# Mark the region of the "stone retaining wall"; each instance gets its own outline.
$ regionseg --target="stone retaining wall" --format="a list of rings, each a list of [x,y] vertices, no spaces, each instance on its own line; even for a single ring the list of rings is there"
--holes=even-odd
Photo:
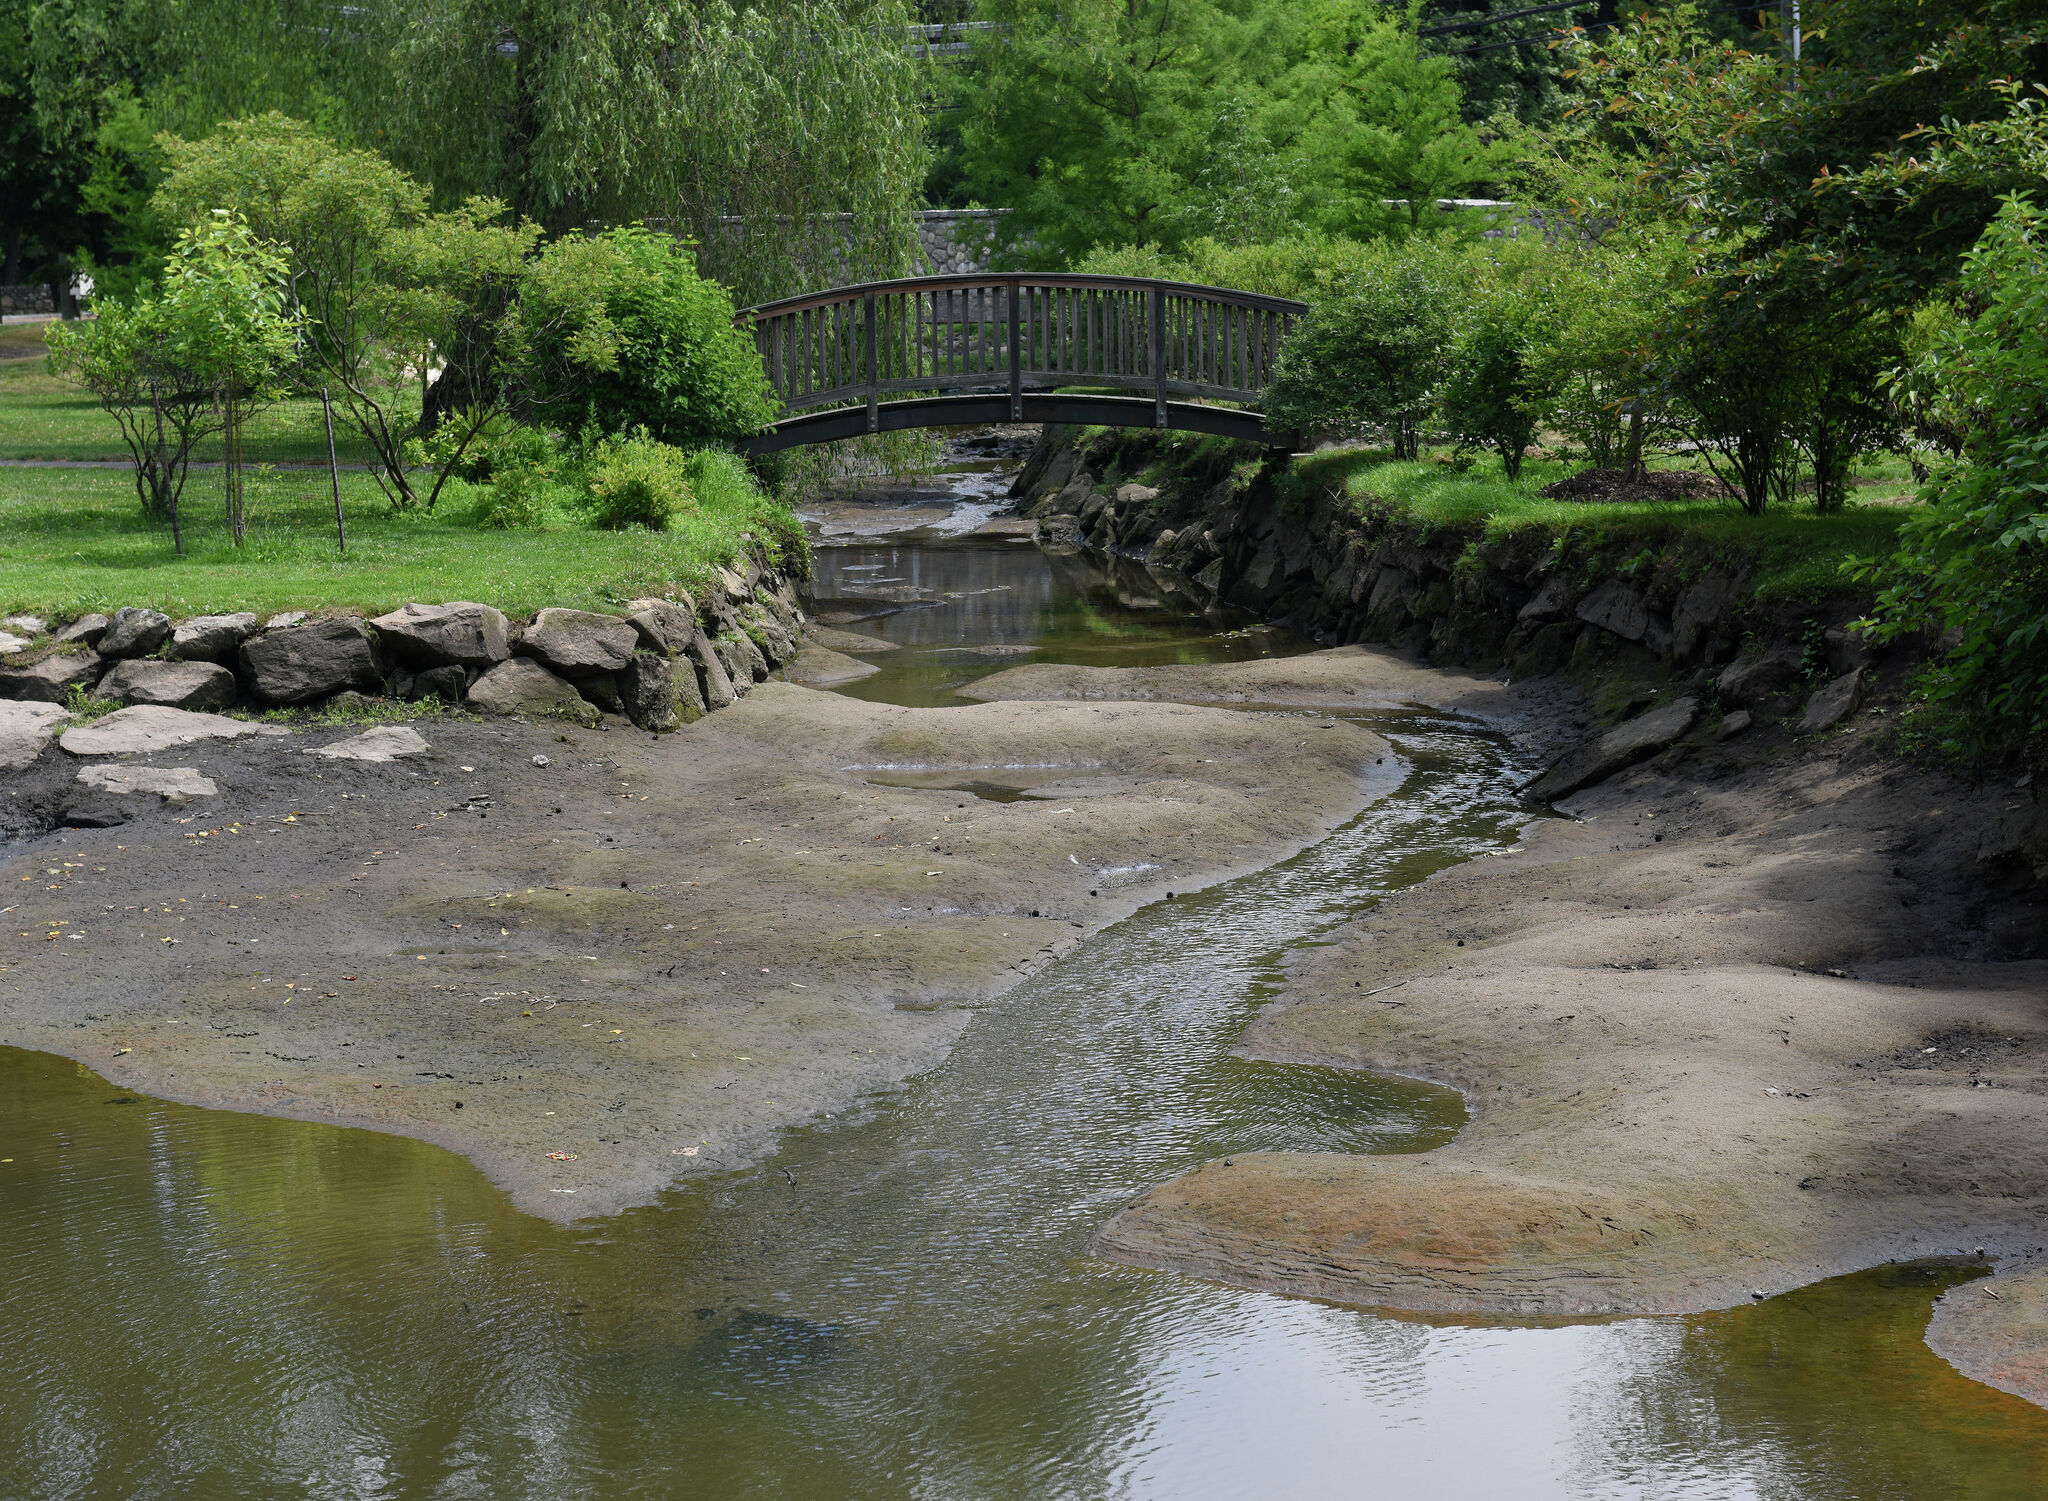
[[[796,655],[805,618],[793,583],[752,558],[721,572],[699,600],[677,589],[666,596],[629,601],[622,615],[547,608],[522,625],[487,604],[412,604],[371,620],[351,612],[292,612],[260,621],[252,612],[173,621],[158,611],[132,607],[57,623],[20,615],[0,619],[0,698],[64,704],[75,691],[106,702],[204,710],[326,705],[435,698],[483,713],[561,715],[595,727],[609,714],[651,731],[666,731],[733,702]]]

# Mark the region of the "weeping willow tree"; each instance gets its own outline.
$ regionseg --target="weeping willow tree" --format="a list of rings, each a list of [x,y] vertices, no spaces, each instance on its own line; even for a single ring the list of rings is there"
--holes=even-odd
[[[912,220],[927,163],[919,63],[906,44],[911,7],[902,0],[358,0],[129,0],[161,9],[164,68],[151,92],[155,116],[180,134],[201,135],[217,120],[274,108],[310,120],[335,138],[376,149],[432,187],[442,208],[479,194],[497,198],[551,230],[640,221],[697,239],[702,266],[748,303],[843,281],[906,273],[917,251]]]

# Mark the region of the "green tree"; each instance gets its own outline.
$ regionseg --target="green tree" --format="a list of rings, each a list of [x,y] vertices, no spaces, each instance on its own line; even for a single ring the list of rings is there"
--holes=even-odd
[[[134,461],[136,486],[145,514],[170,523],[175,547],[182,552],[179,509],[193,447],[216,432],[226,435],[228,451],[228,518],[237,546],[246,536],[238,467],[239,429],[250,410],[278,396],[299,344],[301,320],[286,307],[286,260],[278,247],[258,240],[242,220],[224,212],[180,234],[166,267],[162,289],[127,300],[108,298],[96,302],[94,319],[52,327],[47,338],[52,368],[81,380],[114,418]]]
[[[505,361],[529,407],[565,430],[589,428],[607,436],[643,429],[653,440],[685,449],[732,442],[770,426],[779,410],[751,338],[734,326],[735,310],[727,289],[698,275],[691,247],[672,237],[628,226],[591,236],[573,233],[549,244],[529,266],[507,319],[502,345]]]
[[[1425,241],[1379,244],[1362,250],[1360,261],[1292,334],[1282,351],[1264,402],[1273,427],[1381,436],[1398,459],[1418,456],[1420,429],[1434,402],[1460,299],[1466,295],[1470,268],[1460,252]]]
[[[1460,444],[1490,447],[1501,459],[1508,479],[1518,479],[1528,446],[1555,411],[1563,386],[1560,370],[1546,355],[1562,336],[1566,321],[1561,297],[1535,256],[1478,281],[1447,356],[1438,407],[1445,427]]]
[[[1892,556],[1856,570],[1882,585],[1869,627],[1880,640],[1927,630],[1943,633],[1948,649],[1921,685],[1946,716],[1956,748],[1971,753],[2021,753],[2037,767],[2048,757],[2048,340],[2048,216],[2028,198],[2013,197],[1966,259],[1959,287],[1975,316],[1956,321],[1943,339],[1937,371],[1949,405],[1966,419],[1963,455],[1933,476],[1921,493],[1926,505],[1908,518]]]
[[[307,381],[329,386],[376,456],[376,479],[395,508],[434,503],[447,471],[436,472],[424,496],[408,470],[405,445],[420,425],[432,384],[451,356],[472,361],[460,377],[474,388],[496,320],[539,233],[531,223],[507,223],[500,203],[475,199],[445,213],[431,214],[425,187],[375,153],[339,147],[301,122],[272,114],[231,123],[201,142],[166,141],[169,168],[155,201],[173,222],[192,223],[223,206],[245,216],[257,232],[283,246],[289,259],[291,301],[307,315]],[[497,402],[473,399],[459,405],[481,425]]]

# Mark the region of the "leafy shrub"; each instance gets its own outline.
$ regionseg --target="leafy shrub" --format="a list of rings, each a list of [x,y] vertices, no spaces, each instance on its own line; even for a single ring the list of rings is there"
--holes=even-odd
[[[728,442],[760,432],[774,421],[778,407],[751,338],[733,326],[735,307],[725,287],[700,278],[687,242],[628,225],[589,237],[574,233],[552,242],[529,264],[499,343],[507,365],[548,420],[561,427],[590,426],[614,434],[643,427],[655,441],[685,447]]]
[[[1554,412],[1562,387],[1560,373],[1545,355],[1561,338],[1563,317],[1554,289],[1536,274],[1507,275],[1484,280],[1449,352],[1440,405],[1444,426],[1463,445],[1489,448],[1499,455],[1510,482],[1518,478],[1525,453],[1536,433]]]
[[[503,410],[486,413],[465,409],[450,414],[429,434],[411,439],[407,445],[407,460],[418,467],[447,471],[449,478],[475,485],[488,483],[503,469],[546,466],[553,454],[553,444],[543,430],[519,422]]]
[[[1313,302],[1334,293],[1382,252],[1374,246],[1336,236],[1302,233],[1281,240],[1232,246],[1210,237],[1196,239],[1169,256],[1155,244],[1096,248],[1075,267],[1081,274],[1120,275],[1212,285]]]
[[[1978,309],[1975,318],[1955,321],[1926,358],[1940,405],[1963,421],[1963,456],[1935,474],[1921,492],[1926,503],[1901,526],[1899,548],[1887,559],[1855,565],[1855,571],[1882,584],[1870,628],[1880,641],[1927,629],[1945,632],[1953,644],[1920,684],[1927,697],[1946,710],[1957,748],[1974,754],[2019,753],[2038,765],[2048,754],[2048,339],[2048,215],[2023,196],[2011,199],[1965,260],[1958,303]]]
[[[597,443],[583,462],[583,493],[580,508],[592,524],[607,530],[638,526],[654,531],[665,530],[673,518],[698,506],[692,475],[705,472],[698,456],[652,438],[644,427],[629,434],[605,438]]]
[[[1277,428],[1383,435],[1397,458],[1413,458],[1418,450],[1420,427],[1432,403],[1457,300],[1465,295],[1455,271],[1469,264],[1461,254],[1426,240],[1362,247],[1359,259],[1335,285],[1340,289],[1317,305],[1284,345],[1264,401],[1270,424]]]

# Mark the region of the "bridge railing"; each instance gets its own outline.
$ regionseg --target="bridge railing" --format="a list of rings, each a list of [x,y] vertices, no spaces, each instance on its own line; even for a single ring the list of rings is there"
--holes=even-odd
[[[1168,401],[1179,396],[1255,405],[1269,380],[1281,344],[1306,309],[1303,303],[1239,291],[1136,278],[1016,273],[984,273],[879,282],[790,298],[744,311],[770,381],[790,412],[867,403],[869,432],[878,430],[878,406],[890,393],[1009,390],[1012,420],[1023,420],[1023,392],[1065,386],[1110,387],[1152,394],[1158,427],[1168,425]]]

